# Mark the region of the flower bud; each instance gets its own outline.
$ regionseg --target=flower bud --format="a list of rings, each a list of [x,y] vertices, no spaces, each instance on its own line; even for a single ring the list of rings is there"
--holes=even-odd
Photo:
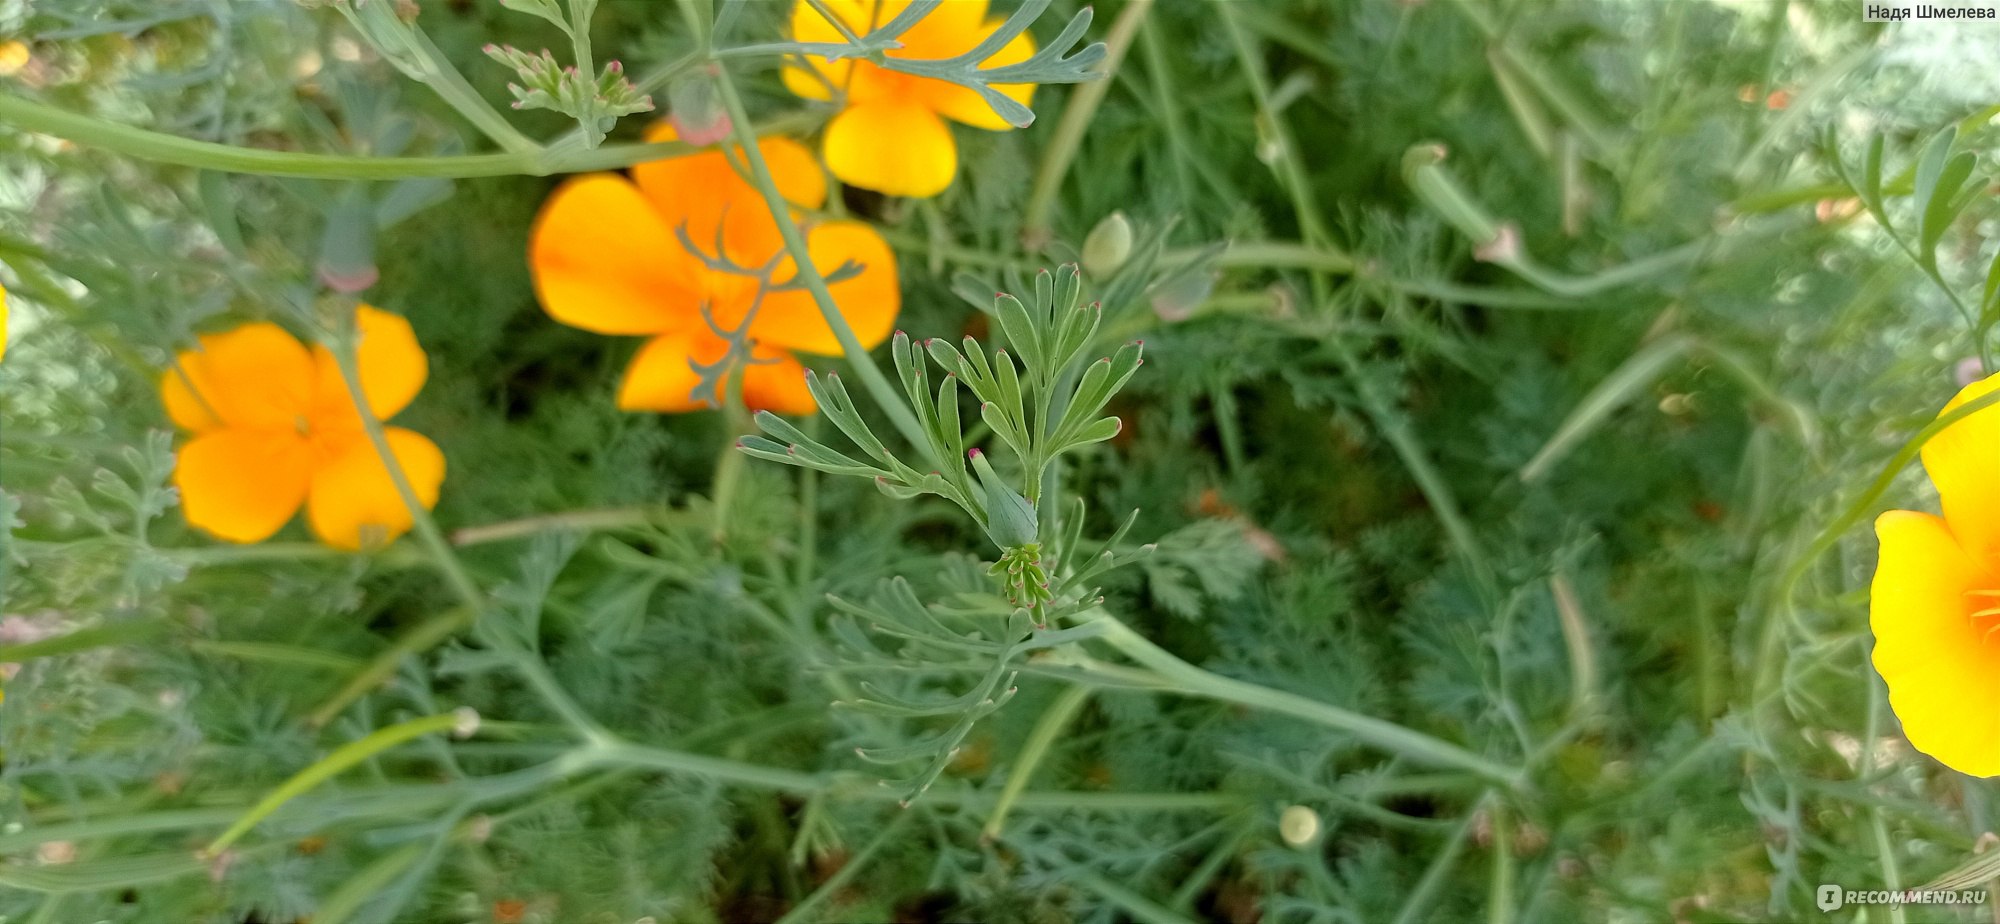
[[[733,126],[730,117],[720,104],[711,79],[706,75],[699,75],[675,81],[668,90],[670,122],[679,140],[691,145],[704,146],[716,143],[730,136]]]
[[[1122,211],[1115,211],[1098,223],[1086,237],[1082,250],[1081,261],[1086,271],[1094,277],[1105,277],[1115,272],[1129,258],[1133,244],[1133,229]]]
[[[1020,494],[1007,487],[990,465],[982,451],[976,448],[968,453],[984,489],[987,514],[987,528],[989,535],[998,546],[1004,549],[1016,548],[1036,543],[1038,535],[1038,519],[1034,507]]]

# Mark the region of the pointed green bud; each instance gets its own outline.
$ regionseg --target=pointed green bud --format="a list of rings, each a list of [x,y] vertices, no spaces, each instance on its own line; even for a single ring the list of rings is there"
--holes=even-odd
[[[1083,244],[1081,260],[1084,268],[1094,277],[1108,277],[1126,262],[1133,248],[1133,230],[1129,221],[1121,211],[1115,211],[1098,223],[1088,234]]]
[[[1036,543],[1038,534],[1038,520],[1035,509],[1024,497],[1007,486],[994,470],[982,451],[974,447],[968,455],[983,487],[988,518],[987,529],[990,537],[1004,550]]]

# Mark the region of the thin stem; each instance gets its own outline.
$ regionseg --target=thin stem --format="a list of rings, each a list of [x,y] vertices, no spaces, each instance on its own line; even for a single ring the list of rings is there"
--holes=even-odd
[[[202,853],[213,858],[287,802],[359,763],[395,746],[425,735],[453,730],[467,724],[467,715],[450,713],[416,719],[386,727],[345,745],[296,774],[271,792],[246,812],[228,829],[208,844]]]
[[[805,284],[823,318],[841,345],[846,358],[909,444],[930,456],[929,441],[898,390],[885,378],[842,315],[820,271],[814,265],[807,243],[792,215],[748,126],[749,118],[737,90],[726,68],[716,67],[714,78],[719,94],[731,118],[735,140],[751,170],[751,180],[762,195],[796,268],[797,278]]]
[[[331,348],[345,388],[367,435],[394,487],[412,518],[412,529],[455,594],[475,613],[484,612],[487,599],[454,552],[414,489],[388,441],[382,422],[374,412],[361,385],[357,357],[358,337],[352,312],[345,312]]]
[[[479,94],[419,28],[403,20],[391,3],[352,6],[342,5],[337,7],[355,29],[405,75],[428,86],[456,111],[502,148],[514,153],[532,153],[540,150],[540,145],[517,130]]]
[[[811,920],[819,907],[842,890],[864,869],[885,846],[896,841],[912,816],[908,811],[896,814],[864,848],[847,859],[838,870],[778,920],[776,924],[791,924]]]
[[[1258,108],[1278,149],[1278,160],[1284,170],[1282,175],[1300,224],[1301,237],[1310,244],[1327,244],[1332,238],[1313,201],[1310,182],[1301,160],[1297,155],[1297,146],[1287,124],[1274,106],[1269,82],[1257,59],[1247,34],[1238,21],[1232,4],[1225,3],[1214,6],[1235,50],[1243,69],[1249,79]]]
[[[1079,684],[1066,688],[1047,709],[1019,752],[998,800],[981,831],[982,841],[996,840],[1001,836],[1006,817],[1056,740],[1075,718],[1093,691],[1091,687]]]
[[[672,513],[668,508],[634,507],[559,512],[463,528],[453,531],[450,538],[453,545],[463,547],[528,537],[549,531],[590,532],[644,527]]]
[[[1521,784],[1523,770],[1503,765],[1458,746],[1396,724],[1281,691],[1217,675],[1189,663],[1158,647],[1111,615],[1097,617],[1106,624],[1100,639],[1171,683],[1176,692],[1224,701],[1289,715],[1348,733],[1367,743],[1429,765],[1464,769],[1511,787]]]
[[[540,176],[625,168],[640,163],[699,153],[708,149],[674,141],[611,145],[592,149],[567,141],[536,150],[472,155],[397,157],[316,154],[265,150],[193,140],[78,114],[0,92],[0,121],[24,129],[142,160],[232,173],[322,179],[389,180],[416,178],[467,178],[516,175]],[[770,120],[753,130],[759,136],[807,132],[823,121],[823,116],[799,111]]]
[[[415,492],[386,438],[384,427],[369,404],[360,383],[357,354],[358,339],[352,312],[346,315],[331,347],[349,396],[375,450],[412,519],[412,528],[440,571],[471,612],[473,626],[487,610],[487,600]],[[610,735],[587,714],[552,677],[538,655],[520,651],[511,660],[521,675],[564,720],[589,741],[607,740]]]
[[[1073,91],[1046,149],[1025,206],[1021,238],[1028,250],[1039,251],[1052,234],[1050,219],[1058,192],[1092,119],[1111,86],[1112,79],[1151,8],[1153,0],[1126,0],[1106,39],[1106,55],[1095,80],[1081,85]]]

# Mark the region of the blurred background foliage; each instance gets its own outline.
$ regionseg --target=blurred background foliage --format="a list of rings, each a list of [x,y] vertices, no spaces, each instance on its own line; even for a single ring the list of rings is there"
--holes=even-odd
[[[1391,720],[1528,771],[1518,789],[1417,765],[1302,721],[1149,690],[1093,688],[1078,705],[1059,676],[1023,673],[1017,700],[975,728],[935,789],[905,810],[852,750],[916,732],[829,704],[841,684],[875,676],[836,653],[826,594],[862,600],[900,574],[927,600],[981,585],[986,539],[939,504],[891,502],[867,485],[750,463],[717,538],[708,493],[733,433],[721,414],[624,415],[610,397],[634,346],[554,324],[536,306],[524,259],[528,226],[554,178],[414,179],[370,187],[385,226],[371,301],[409,317],[432,359],[429,386],[398,422],[432,436],[451,463],[436,516],[498,601],[495,632],[530,633],[559,685],[604,726],[689,760],[523,778],[565,748],[544,701],[501,668],[496,645],[454,623],[454,599],[408,541],[369,556],[310,547],[299,524],[265,546],[222,547],[184,526],[165,485],[172,458],[155,382],[171,353],[230,319],[267,317],[309,281],[323,218],[344,184],[164,167],[0,125],[0,275],[15,310],[0,386],[6,689],[0,731],[0,921],[65,922],[982,920],[987,921],[1743,921],[1811,916],[1813,886],[1912,887],[1960,863],[2000,827],[1992,790],[1907,750],[1869,664],[1865,585],[1874,541],[1849,508],[1930,504],[1914,466],[1880,496],[1864,492],[1950,395],[1974,341],[1947,292],[1976,303],[2000,233],[1992,192],[2000,62],[1991,30],[1866,26],[1851,3],[1300,0],[1150,5],[1058,183],[1035,190],[1077,87],[1042,87],[1028,131],[959,134],[964,167],[944,197],[908,202],[850,190],[835,207],[879,224],[901,258],[907,331],[951,338],[985,324],[953,291],[957,272],[991,281],[1070,258],[1097,222],[1120,210],[1186,271],[1136,299],[1119,334],[1145,337],[1148,363],[1114,407],[1127,428],[1065,474],[1103,536],[1131,509],[1156,555],[1113,576],[1107,606],[1160,645],[1211,671]],[[0,92],[185,137],[280,150],[450,155],[483,145],[443,102],[388,67],[328,10],[229,0],[5,0],[0,25],[32,54]],[[1978,163],[1932,280],[1861,210],[1833,167],[1829,137],[1852,171],[1877,137],[1891,177],[1947,125]],[[346,740],[463,704],[486,719],[473,741],[423,740],[384,754],[288,805],[219,862],[195,852],[260,796]],[[547,24],[485,0],[423,0],[420,25],[489,100],[504,103],[506,74],[479,47],[559,45]],[[1517,228],[1543,279],[1483,257],[1407,180],[1405,152],[1433,141],[1459,189]],[[684,59],[693,45],[672,3],[603,0],[592,27],[599,48],[639,76]],[[1040,721],[1073,709],[997,837],[981,831]],[[765,62],[731,64],[760,116],[806,110]],[[780,38],[787,4],[747,3],[735,34]],[[1866,920],[1980,920],[1993,910],[1882,909]],[[559,114],[508,113],[531,138],[564,132]],[[1131,0],[1099,4],[1094,40]],[[1038,34],[1076,10],[1059,0]]]

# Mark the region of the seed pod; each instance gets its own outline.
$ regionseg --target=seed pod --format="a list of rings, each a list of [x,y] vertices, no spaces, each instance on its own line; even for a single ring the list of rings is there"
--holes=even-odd
[[[1133,247],[1133,229],[1122,211],[1115,211],[1098,223],[1088,234],[1083,245],[1081,261],[1085,269],[1094,277],[1102,278],[1111,275],[1128,260]]]

